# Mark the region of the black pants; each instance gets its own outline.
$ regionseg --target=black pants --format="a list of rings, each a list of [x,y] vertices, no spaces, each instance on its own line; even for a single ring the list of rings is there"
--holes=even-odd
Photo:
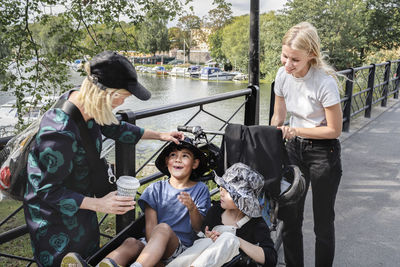
[[[341,160],[341,148],[340,143],[337,139],[329,140],[321,140],[296,138],[289,141],[286,146],[289,156],[290,163],[299,166],[305,177],[306,183],[306,191],[298,203],[291,205],[279,208],[279,216],[284,222],[283,235],[283,240],[285,259],[287,267],[299,266],[300,267],[304,266],[303,241],[302,228],[305,198],[311,181],[314,222],[314,231],[316,236],[315,247],[315,266],[322,267],[332,266],[334,257],[335,241],[334,216],[335,218],[334,205],[336,196],[342,173]]]

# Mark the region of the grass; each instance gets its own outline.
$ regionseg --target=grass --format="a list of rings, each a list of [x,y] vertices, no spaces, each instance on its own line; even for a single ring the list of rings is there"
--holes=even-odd
[[[27,234],[4,244],[0,244],[0,251],[3,253],[19,256],[31,258],[33,257],[29,235]],[[3,199],[0,203],[0,220],[2,220],[8,216],[18,208],[22,205],[22,202],[8,199]],[[18,226],[25,224],[23,210],[20,210],[16,215],[12,217],[9,221],[0,227],[0,232],[3,233]],[[2,257],[0,257],[0,266],[14,266],[12,267],[26,266],[28,262]],[[35,263],[30,266],[37,266]]]

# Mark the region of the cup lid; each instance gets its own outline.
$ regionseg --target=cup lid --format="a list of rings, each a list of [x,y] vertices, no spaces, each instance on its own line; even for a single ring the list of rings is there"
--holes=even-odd
[[[132,176],[120,176],[117,181],[117,186],[120,186],[126,188],[138,188],[140,185],[140,183],[138,179]]]

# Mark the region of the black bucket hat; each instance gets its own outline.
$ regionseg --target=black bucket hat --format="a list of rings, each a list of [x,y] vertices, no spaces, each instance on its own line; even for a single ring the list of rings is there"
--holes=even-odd
[[[180,140],[180,143],[178,144],[171,142],[163,149],[157,158],[155,162],[156,167],[165,175],[170,176],[166,163],[165,159],[170,153],[172,151],[176,148],[180,149],[184,148],[188,149],[193,153],[195,158],[199,159],[199,166],[191,172],[196,174],[196,178],[201,177],[207,170],[207,161],[206,157],[202,151],[193,144],[193,140],[189,137],[185,137],[184,140]]]
[[[264,184],[264,180],[263,176],[256,171],[250,168],[249,166],[242,163],[236,163],[229,167],[226,171],[221,177],[217,176],[214,179],[217,184],[227,190],[232,198],[236,206],[245,214],[250,217],[259,217],[262,215],[260,206],[258,198],[262,191]]]
[[[151,93],[142,85],[138,82],[136,70],[130,61],[125,57],[113,51],[105,51],[94,56],[90,62],[90,69],[91,75],[88,76],[91,81],[101,89],[104,90],[108,88],[125,89],[127,90],[141,100],[147,100],[151,97]]]

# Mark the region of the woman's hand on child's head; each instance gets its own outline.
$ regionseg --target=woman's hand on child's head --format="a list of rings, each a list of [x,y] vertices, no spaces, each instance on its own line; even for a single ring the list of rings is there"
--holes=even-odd
[[[97,211],[105,213],[118,214],[118,215],[123,214],[124,214],[129,211],[134,209],[135,207],[136,202],[135,202],[133,197],[123,196],[119,196],[117,195],[117,191],[112,191],[114,192],[111,192],[105,196],[99,199],[100,201],[99,209]]]
[[[178,196],[178,200],[184,205],[188,208],[189,212],[193,211],[196,206],[191,197],[189,193],[185,192],[180,192],[180,194]]]
[[[161,133],[160,135],[160,139],[164,141],[172,141],[177,144],[179,144],[179,141],[184,139],[184,135],[183,132],[171,131],[172,132],[165,133]]]
[[[214,243],[215,242],[217,238],[222,234],[216,231],[209,231],[208,225],[207,227],[206,225],[205,231],[205,235],[206,237],[211,239]]]

